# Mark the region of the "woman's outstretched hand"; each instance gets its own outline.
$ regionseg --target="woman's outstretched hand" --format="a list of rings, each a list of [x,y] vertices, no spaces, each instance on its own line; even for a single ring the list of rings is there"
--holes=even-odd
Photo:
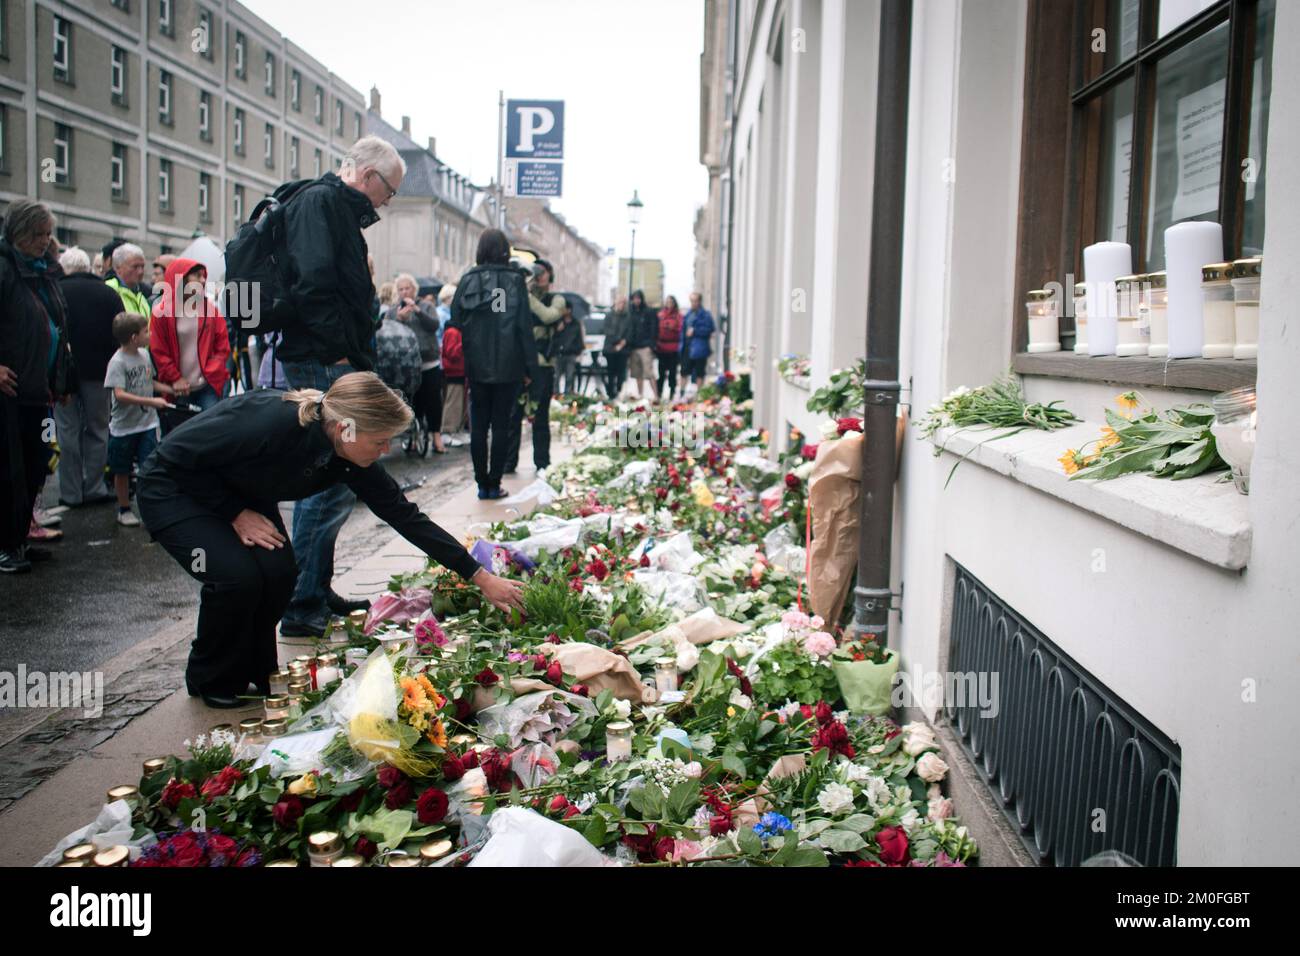
[[[471,579],[493,606],[504,612],[513,608],[523,610],[523,587],[522,583],[495,575],[485,569],[480,569]]]
[[[263,515],[250,509],[245,509],[232,521],[232,525],[241,542],[247,546],[259,546],[269,550],[282,548],[286,540],[275,524]]]

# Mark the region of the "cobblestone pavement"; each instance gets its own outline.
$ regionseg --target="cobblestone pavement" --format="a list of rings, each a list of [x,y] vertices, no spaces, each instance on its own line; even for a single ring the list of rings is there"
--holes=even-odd
[[[1,580],[0,670],[13,671],[21,661],[30,670],[105,670],[103,712],[87,718],[79,708],[54,712],[0,709],[0,813],[63,767],[108,740],[181,687],[197,603],[197,585],[140,529],[115,528],[109,505],[69,512],[64,521],[68,540],[49,547],[64,549],[32,574]],[[473,480],[467,447],[462,445],[445,455],[414,460],[397,451],[384,462],[414,502],[427,509]],[[336,553],[336,575],[341,575],[392,537],[392,531],[363,506],[357,506],[341,533]],[[101,524],[119,533],[100,546],[77,546]]]

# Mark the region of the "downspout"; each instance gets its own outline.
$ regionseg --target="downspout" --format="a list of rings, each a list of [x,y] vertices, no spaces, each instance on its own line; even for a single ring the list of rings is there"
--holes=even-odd
[[[899,398],[899,344],[912,13],[912,0],[882,0],[879,42],[876,130],[867,316],[865,407],[857,583],[853,632],[887,647],[889,615],[892,602],[891,559],[896,463],[896,433]]]
[[[726,82],[725,103],[726,175],[723,183],[726,193],[725,251],[724,255],[726,275],[725,292],[725,311],[720,317],[722,325],[722,372],[730,371],[732,347],[732,281],[734,260],[733,249],[735,148],[734,136],[736,65],[738,44],[738,21],[737,0],[728,0]]]

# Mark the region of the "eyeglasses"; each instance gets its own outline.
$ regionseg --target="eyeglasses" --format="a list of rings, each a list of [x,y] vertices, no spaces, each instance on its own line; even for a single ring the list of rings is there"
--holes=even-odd
[[[397,190],[393,188],[384,176],[376,169],[369,170],[374,173],[380,179],[384,186],[389,191],[385,201],[391,200],[397,193]]]

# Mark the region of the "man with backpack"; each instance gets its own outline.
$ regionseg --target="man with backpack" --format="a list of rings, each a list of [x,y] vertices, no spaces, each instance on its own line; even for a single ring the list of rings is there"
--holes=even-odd
[[[327,390],[334,381],[351,372],[375,369],[373,305],[374,289],[368,264],[368,248],[361,231],[378,221],[377,209],[386,205],[400,188],[406,165],[392,145],[375,136],[358,139],[346,156],[337,175],[329,172],[317,179],[287,183],[277,189],[263,217],[264,202],[227,248],[227,283],[258,283],[256,332],[281,331],[282,338],[273,355],[281,364],[287,387]],[[368,602],[349,602],[330,590],[336,535],[352,510],[356,495],[342,483],[296,503],[291,538],[299,570],[294,596],[281,622],[281,636],[314,636],[322,634],[330,615],[368,607]],[[238,294],[247,303],[245,289]],[[246,316],[242,324],[253,329]]]

